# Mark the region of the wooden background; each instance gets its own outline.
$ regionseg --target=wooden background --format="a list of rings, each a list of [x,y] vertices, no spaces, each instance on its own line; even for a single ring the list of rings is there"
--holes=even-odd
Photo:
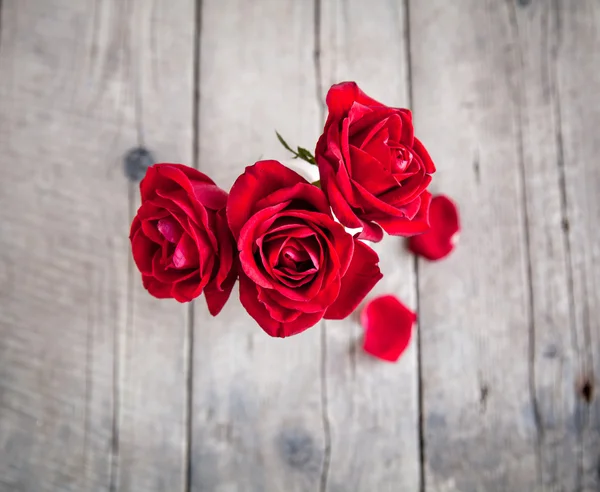
[[[397,492],[599,492],[600,486],[600,308],[600,1],[586,0],[2,0],[0,34],[0,492],[164,491],[169,492]],[[128,228],[138,202],[138,188],[123,173],[123,155],[142,144],[160,160],[194,165],[228,188],[245,166],[260,158],[288,158],[273,135],[276,128],[292,142],[309,147],[316,141],[324,115],[323,97],[332,82],[355,79],[375,99],[414,109],[416,130],[439,166],[432,189],[449,194],[461,206],[463,231],[458,249],[439,264],[413,260],[400,239],[389,238],[377,246],[385,275],[375,293],[394,293],[419,312],[419,326],[410,348],[396,365],[381,362],[362,354],[358,319],[323,323],[291,340],[267,338],[234,298],[219,318],[211,319],[202,300],[189,306],[151,298],[143,289],[129,252]]]

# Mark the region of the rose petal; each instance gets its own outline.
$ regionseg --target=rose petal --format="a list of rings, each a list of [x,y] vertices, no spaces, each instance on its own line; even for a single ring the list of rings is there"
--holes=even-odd
[[[355,101],[365,106],[382,106],[382,104],[367,96],[358,86],[355,82],[342,82],[331,86],[326,97],[326,102],[329,112],[329,119],[338,119],[347,114]]]
[[[161,177],[166,178],[173,181],[189,193],[193,193],[193,185],[199,183],[205,183],[211,185],[216,185],[207,175],[191,167],[181,164],[162,163],[164,164],[157,164],[153,166]]]
[[[256,260],[255,253],[258,246],[257,241],[261,236],[261,228],[268,227],[276,220],[278,211],[279,213],[283,205],[279,204],[260,211],[250,217],[243,227],[238,233],[238,247],[241,265],[245,272],[251,279],[262,287],[268,288],[272,288],[273,284],[265,275],[261,268],[265,265],[259,265]]]
[[[257,202],[274,192],[282,188],[291,187],[298,183],[308,183],[300,175],[282,165],[277,161],[272,160],[268,161],[260,161],[246,168],[245,172],[236,180],[229,194],[227,205],[227,216],[230,228],[237,241],[241,230],[253,213]]]
[[[153,296],[159,299],[171,298],[173,297],[171,293],[172,288],[172,284],[166,284],[161,282],[152,276],[142,274],[142,282],[145,289]]]
[[[196,298],[199,297],[202,292],[205,283],[204,279],[207,277],[201,278],[200,275],[195,271],[190,278],[174,283],[172,289],[173,298],[179,302],[182,303],[190,302]]]
[[[354,239],[354,254],[346,275],[342,279],[342,283],[339,295],[333,304],[327,309],[324,317],[327,319],[343,319],[352,313],[363,299],[383,276],[378,266],[379,258],[376,252],[358,239]]]
[[[228,194],[216,185],[205,183],[193,183],[194,196],[206,207],[213,210],[219,210],[225,208],[227,202]]]
[[[283,323],[273,320],[271,316],[265,307],[258,299],[258,291],[259,287],[253,282],[242,272],[240,272],[239,282],[240,286],[240,300],[242,304],[251,317],[255,319],[261,328],[269,335],[273,337],[288,337],[299,333],[315,325],[323,316],[323,312],[311,313],[305,313],[298,317],[295,321],[288,323]]]
[[[217,316],[220,312],[229,298],[232,290],[237,279],[237,269],[233,269],[229,272],[229,276],[224,281],[220,287],[216,280],[207,285],[204,291],[205,300],[209,311],[212,316]]]
[[[454,249],[460,228],[460,223],[459,214],[456,206],[452,200],[442,194],[432,199],[429,211],[430,230],[420,235],[409,238],[409,248],[412,252],[425,258],[433,261],[441,259],[446,256]]]
[[[421,194],[421,205],[419,211],[415,217],[411,220],[396,217],[381,219],[377,220],[380,226],[389,234],[403,236],[412,236],[416,234],[421,234],[429,229],[429,209],[431,201],[431,194],[426,191]]]
[[[372,300],[366,305],[361,314],[361,322],[365,330],[364,342],[363,347],[366,352],[381,359],[391,362],[395,362],[407,347],[411,337],[413,325],[416,319],[416,314],[403,305],[395,296],[385,295]]]
[[[182,235],[180,240],[176,247],[172,257],[173,266],[178,269],[195,268],[199,267],[199,251],[198,246],[188,234]]]
[[[341,193],[334,180],[332,179],[328,181],[327,188],[327,193],[333,212],[338,220],[345,226],[351,228],[356,228],[361,227],[361,222],[349,205],[347,201]]]
[[[437,170],[428,152],[424,146],[421,141],[414,137],[413,148],[415,152],[421,159],[425,167],[426,172],[429,174],[432,174]]]
[[[183,233],[183,229],[179,223],[171,216],[159,220],[156,227],[165,239],[171,243],[178,243],[181,238]]]
[[[322,190],[315,186],[304,182],[300,182],[293,186],[280,189],[275,191],[256,203],[256,209],[259,210],[293,200],[301,200],[306,203],[306,208],[314,209],[322,213],[331,214],[329,205],[326,197]]]
[[[169,211],[161,207],[160,202],[162,199],[156,197],[150,201],[146,201],[142,203],[137,212],[137,217],[142,221],[154,221],[169,216]]]
[[[363,226],[363,230],[358,234],[357,238],[360,239],[370,241],[375,243],[380,242],[383,238],[383,231],[380,226],[373,222],[360,220]]]
[[[237,278],[237,273],[238,259],[237,248],[235,244],[227,222],[225,209],[221,209],[217,214],[216,221],[216,225],[219,247],[219,268],[215,278],[216,286],[224,286],[226,281],[233,271],[234,275],[234,279]]]
[[[152,260],[155,254],[160,248],[156,243],[147,238],[142,230],[138,229],[134,234],[131,240],[132,251],[132,255],[136,265],[142,274],[146,274],[150,275],[152,272]]]
[[[357,181],[372,194],[377,195],[383,194],[392,189],[398,187],[398,183],[394,178],[391,173],[388,162],[377,160],[375,156],[353,146],[350,147],[351,153],[351,160],[353,171],[353,178]],[[386,147],[382,151],[388,155],[384,156],[389,160],[390,149]]]

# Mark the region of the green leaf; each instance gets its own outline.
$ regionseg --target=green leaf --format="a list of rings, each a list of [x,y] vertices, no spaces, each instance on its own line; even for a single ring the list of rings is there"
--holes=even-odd
[[[298,147],[298,153],[302,159],[310,163],[311,164],[316,165],[316,162],[314,157],[311,152],[304,148],[300,147]]]
[[[280,134],[276,131],[277,138],[284,147],[285,148],[292,153],[297,156],[299,155],[287,144],[287,143]]]
[[[311,183],[313,185],[319,188],[320,190],[321,188],[321,181],[319,180],[316,181]]]
[[[316,161],[314,157],[311,152],[304,148],[300,147],[297,148],[297,151],[294,151],[278,132],[276,131],[277,138],[284,148],[293,154],[295,159],[299,158],[313,165],[316,165]]]

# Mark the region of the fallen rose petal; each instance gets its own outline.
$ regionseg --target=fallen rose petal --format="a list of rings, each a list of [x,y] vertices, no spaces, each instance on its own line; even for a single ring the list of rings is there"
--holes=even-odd
[[[430,205],[429,216],[430,228],[424,233],[410,238],[408,244],[409,248],[412,252],[425,258],[433,261],[441,259],[448,255],[454,248],[458,238],[458,234],[460,230],[460,222],[457,208],[453,201],[444,195],[440,195],[433,198]]]
[[[366,352],[378,358],[391,362],[395,362],[407,347],[411,337],[413,324],[416,320],[416,314],[406,307],[394,295],[384,295],[371,300],[365,307],[361,314],[361,323],[365,330],[363,347]]]

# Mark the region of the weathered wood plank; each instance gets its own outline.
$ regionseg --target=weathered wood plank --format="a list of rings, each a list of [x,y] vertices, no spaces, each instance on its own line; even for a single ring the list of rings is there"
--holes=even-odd
[[[588,492],[600,490],[600,404],[598,385],[600,381],[600,252],[600,168],[598,161],[600,146],[597,129],[600,125],[600,4],[591,0],[578,2],[554,2],[554,33],[555,43],[551,61],[555,74],[553,92],[558,135],[559,165],[564,174],[565,193],[563,202],[567,217],[568,244],[570,256],[573,322],[570,341],[576,362],[575,381],[569,380],[566,390],[570,396],[576,391],[576,402],[571,408],[569,431],[579,435],[578,467],[569,474],[574,478],[573,489]]]
[[[562,49],[567,38],[582,44],[587,54],[577,65],[592,64],[599,48],[574,25],[562,27],[564,15],[560,1],[525,5],[513,5],[509,13],[512,28],[513,52],[518,70],[514,82],[520,112],[530,245],[532,290],[533,296],[532,387],[538,414],[539,486],[551,490],[597,490],[598,435],[589,419],[587,403],[577,392],[578,385],[586,378],[594,379],[586,332],[590,327],[575,317],[575,294],[578,305],[585,296],[579,289],[580,298],[573,290],[573,265],[575,260],[567,230],[571,215],[581,228],[581,216],[574,209],[568,210],[564,187],[565,156],[563,130],[572,128],[573,122],[561,118],[563,105],[571,105],[570,97],[558,79],[561,62],[569,64],[573,54]],[[599,88],[577,70],[578,76],[574,82],[581,91],[595,93]],[[583,10],[576,9],[571,21],[580,22]],[[581,193],[584,184],[577,179],[575,194]],[[582,158],[575,154],[567,162],[577,162]],[[586,115],[586,125],[593,121],[592,115]],[[589,207],[591,196],[585,196],[585,204]],[[583,466],[587,456],[593,463]],[[586,239],[593,232],[584,232]],[[594,183],[593,172],[589,182]]]
[[[183,367],[186,337],[183,307],[149,300],[132,270],[127,237],[136,191],[123,174],[122,156],[142,138],[160,159],[188,160],[192,144],[191,124],[192,23],[191,2],[167,9],[167,2],[155,2],[150,10],[146,2],[41,0],[3,1],[0,47],[0,148],[3,157],[0,202],[0,491],[181,490],[183,473],[185,378]]]
[[[188,455],[188,417],[189,335],[187,315],[189,308],[174,301],[154,299],[143,289],[138,271],[130,264],[133,282],[130,286],[130,309],[126,330],[120,332],[119,349],[120,363],[118,388],[119,394],[118,491],[144,491],[185,492]],[[193,127],[195,24],[195,0],[154,0],[151,4],[144,0],[125,2],[113,0],[105,8],[98,29],[120,29],[123,33],[120,64],[127,78],[122,81],[131,95],[139,141],[152,151],[159,162],[178,162],[193,165]],[[133,198],[137,207],[139,199],[138,186],[133,186]],[[103,54],[107,60],[116,55],[108,49]]]
[[[327,491],[418,491],[420,486],[419,428],[417,346],[416,338],[397,364],[384,363],[367,356],[362,350],[362,333],[358,313],[346,320],[326,323],[328,412],[331,429],[331,458]],[[355,80],[367,94],[388,104],[403,107],[409,107],[408,67],[404,10],[402,2],[321,0],[320,62],[322,75],[322,99],[332,84],[345,80]],[[380,256],[384,276],[369,297],[384,293],[393,293],[414,309],[416,305],[414,261],[399,238],[387,237],[374,247]]]
[[[245,312],[239,303],[236,287],[229,303],[217,318],[210,317],[202,301],[195,304],[192,436],[192,491],[313,491],[319,489],[325,450],[321,402],[321,331],[319,326],[293,338],[282,340],[269,338]],[[200,125],[200,169],[208,173],[227,190],[244,168],[261,158],[289,159],[289,155],[278,143],[274,133],[275,128],[289,140],[302,144],[316,141],[319,118],[312,58],[313,2],[270,0],[255,3],[244,0],[204,0],[202,9],[199,121]]]
[[[426,448],[428,486],[464,490],[484,485],[487,491],[529,486],[552,490],[595,490],[598,485],[598,423],[594,407],[585,403],[585,382],[594,380],[594,346],[599,329],[585,317],[595,303],[586,293],[598,275],[586,261],[596,242],[594,192],[582,192],[581,172],[586,175],[590,190],[597,188],[597,173],[584,167],[593,153],[593,146],[581,153],[579,136],[572,128],[585,122],[577,131],[584,132],[598,116],[594,104],[577,99],[583,94],[598,94],[591,68],[582,74],[580,68],[594,67],[599,45],[593,29],[598,13],[589,10],[592,6],[567,9],[564,3],[510,3],[479,11],[462,6],[415,7],[414,38],[417,123],[438,118],[432,125],[432,134],[452,116],[455,122],[457,142],[442,142],[439,147],[449,155],[467,154],[454,176],[436,184],[460,199],[464,189],[471,188],[471,197],[483,191],[494,196],[495,189],[506,190],[505,197],[524,202],[520,214],[525,217],[524,254],[528,262],[526,292],[520,284],[508,285],[531,302],[521,329],[510,327],[494,340],[482,338],[477,329],[467,328],[459,341],[464,348],[479,338],[498,347],[491,350],[505,383],[510,380],[510,387],[502,391],[502,398],[510,397],[510,404],[528,405],[522,395],[530,393],[530,418],[516,418],[490,429],[485,424],[506,415],[506,401],[498,401],[489,374],[480,391],[481,417],[456,421],[456,414],[469,416],[469,380],[462,376],[462,388],[449,391],[437,377],[445,370],[443,365],[425,367]],[[432,311],[435,323],[442,314],[451,324],[453,316],[438,308],[444,289],[451,289],[451,275],[460,268],[462,279],[466,268],[477,259],[461,260],[459,251],[447,267],[423,266],[435,288],[423,291],[423,310]],[[506,264],[496,271],[482,269],[478,281],[490,278],[485,298],[478,292],[462,292],[449,306],[462,313],[466,296],[487,301],[498,287],[498,277],[507,275]],[[512,141],[517,149],[510,160],[521,164],[517,167],[482,160],[482,149]],[[481,355],[490,358],[490,350],[481,341],[456,368],[485,378]],[[469,228],[482,232],[484,222],[493,226],[486,234],[473,232],[473,244],[482,240],[487,248],[497,223],[509,217],[507,204],[499,203],[494,215]],[[431,46],[436,38],[461,27],[471,26],[436,58]],[[427,362],[431,351],[446,350],[458,342],[437,337],[424,345],[423,356]],[[519,237],[501,236],[503,244],[481,252],[489,251],[486,266],[492,264],[488,258],[519,245]],[[511,130],[487,135],[489,117],[512,124]],[[467,237],[475,199],[461,201]],[[448,81],[421,84],[426,74],[441,67]],[[522,172],[522,193],[505,188],[508,176]],[[461,471],[456,460],[472,463],[474,452],[482,464],[475,474],[472,467]],[[572,154],[567,157],[565,129],[574,133]],[[572,99],[588,112],[575,111],[565,118],[563,108],[574,106]],[[507,441],[503,434],[522,432],[522,442]],[[463,163],[474,153],[472,179]],[[578,223],[579,232],[564,236],[573,219]],[[454,94],[454,101],[436,99],[432,94]],[[567,194],[562,194],[564,168],[574,173],[567,173]],[[456,451],[455,455],[442,455],[448,444]],[[504,443],[503,448],[489,448],[489,443]],[[440,276],[449,275],[447,283],[439,284]],[[492,325],[503,321],[502,317],[494,315]],[[422,107],[433,116],[422,116]],[[464,322],[474,326],[473,317]],[[484,444],[477,451],[475,441]],[[526,451],[532,439],[533,450]],[[496,74],[493,82],[487,74]],[[437,411],[446,407],[450,412]]]
[[[533,379],[534,360],[529,356],[540,308],[531,306],[539,282],[549,281],[549,288],[564,293],[564,267],[560,266],[561,250],[554,251],[558,258],[548,271],[543,271],[544,253],[534,259],[536,277],[530,286],[529,250],[554,232],[559,234],[551,244],[561,245],[555,173],[545,176],[534,174],[551,165],[543,161],[543,153],[532,157],[533,167],[524,159],[521,71],[515,52],[514,7],[512,2],[476,1],[449,2],[411,2],[410,21],[415,125],[422,139],[427,142],[438,167],[433,189],[451,195],[461,207],[463,230],[459,246],[450,258],[438,263],[419,262],[419,276],[423,371],[425,490],[472,492],[478,491],[535,490],[538,482],[538,436]],[[560,303],[546,314],[557,327],[565,320],[564,303]],[[528,231],[526,227],[538,218],[525,215],[542,209],[546,200],[549,214]],[[550,190],[542,196],[528,186],[535,179],[543,179]]]

